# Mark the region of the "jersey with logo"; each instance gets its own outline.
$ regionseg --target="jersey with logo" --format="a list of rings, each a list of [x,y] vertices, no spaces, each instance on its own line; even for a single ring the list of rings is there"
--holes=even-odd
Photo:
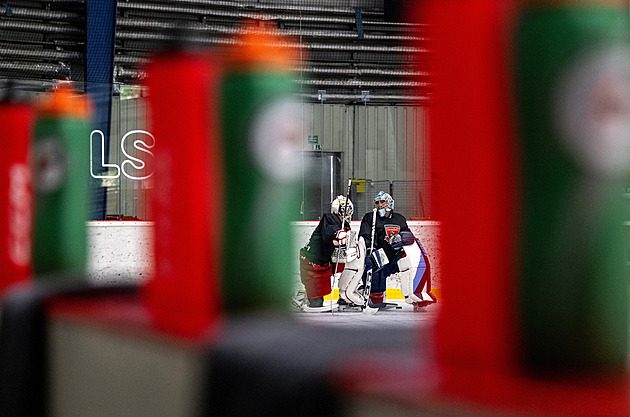
[[[411,233],[404,216],[396,212],[390,212],[390,217],[381,217],[377,215],[376,220],[375,238],[374,249],[383,248],[389,260],[393,259],[396,251],[390,246],[389,241],[393,235],[398,234],[402,231],[407,231]],[[371,233],[373,212],[369,212],[364,215],[360,225],[359,236],[365,239],[366,246],[369,250],[371,243]]]

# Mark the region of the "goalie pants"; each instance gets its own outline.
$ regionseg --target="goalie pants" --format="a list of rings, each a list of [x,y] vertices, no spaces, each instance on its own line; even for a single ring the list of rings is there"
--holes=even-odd
[[[311,263],[306,257],[300,255],[300,279],[306,290],[307,298],[316,298],[331,294],[331,278],[333,271],[333,266],[330,264],[323,266]],[[339,264],[337,272],[341,272],[343,268],[343,264]]]
[[[390,259],[388,263],[378,270],[373,271],[372,276],[372,283],[371,292],[372,294],[379,293],[384,293],[386,290],[386,281],[389,276],[399,272],[398,261],[403,257],[405,253],[403,250],[398,250],[392,259]],[[369,263],[373,264],[373,260],[370,256],[366,262],[366,268],[363,274],[362,280],[365,285],[368,267],[370,267]]]

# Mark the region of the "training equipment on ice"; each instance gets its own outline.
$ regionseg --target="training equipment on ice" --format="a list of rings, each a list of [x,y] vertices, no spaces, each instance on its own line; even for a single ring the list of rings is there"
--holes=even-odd
[[[378,207],[378,213],[380,217],[384,217],[390,212],[394,210],[394,200],[387,192],[380,191],[374,198],[375,205],[376,204],[381,201],[386,201],[386,207]]]
[[[426,305],[438,301],[431,292],[430,266],[427,253],[419,241],[414,241],[413,244],[404,246],[405,256],[398,261],[399,275],[401,290],[406,302],[414,305],[419,304]]]

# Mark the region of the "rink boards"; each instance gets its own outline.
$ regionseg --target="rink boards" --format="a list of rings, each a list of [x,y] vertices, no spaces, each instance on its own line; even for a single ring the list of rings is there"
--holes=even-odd
[[[88,243],[88,272],[91,279],[100,282],[141,282],[150,276],[153,263],[153,227],[152,222],[140,221],[91,221],[87,223]],[[433,221],[408,221],[409,226],[413,233],[421,242],[428,254],[431,266],[432,292],[440,299],[441,276],[439,261],[440,249],[439,245],[440,223]],[[317,221],[302,221],[290,223],[294,232],[293,249],[291,253],[296,256],[290,256],[290,272],[293,276],[296,287],[301,285],[299,278],[298,253],[300,247],[304,246],[318,223]],[[386,295],[388,299],[402,299],[399,280],[395,277],[388,279]],[[359,231],[360,221],[352,221],[351,226],[354,231]]]

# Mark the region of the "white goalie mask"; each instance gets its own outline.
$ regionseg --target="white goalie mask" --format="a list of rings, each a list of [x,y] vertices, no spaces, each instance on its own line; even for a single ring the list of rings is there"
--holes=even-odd
[[[380,191],[374,198],[375,207],[378,209],[378,213],[380,217],[385,217],[390,212],[394,210],[394,200],[387,192]]]
[[[346,207],[346,199],[343,195],[338,195],[333,201],[331,205],[331,211],[333,214],[337,214],[343,217],[348,221],[351,220],[354,209],[352,202],[348,198]]]

